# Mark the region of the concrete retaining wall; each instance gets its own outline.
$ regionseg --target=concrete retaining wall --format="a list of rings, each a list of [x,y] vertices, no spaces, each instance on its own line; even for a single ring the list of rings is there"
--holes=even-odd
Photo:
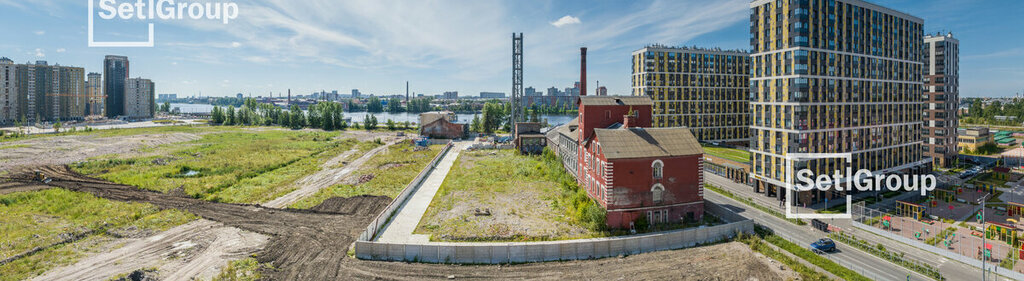
[[[738,232],[753,233],[754,223],[710,202],[705,202],[706,210],[727,221],[734,220],[726,224],[700,228],[694,228],[646,234],[615,237],[541,242],[476,243],[468,242],[432,242],[419,244],[405,243],[388,243],[360,240],[355,243],[356,258],[371,260],[425,262],[432,263],[487,264],[496,264],[591,259],[683,248],[720,241],[734,237]]]
[[[427,167],[420,172],[387,207],[382,213],[377,216],[360,236],[357,241],[369,241],[375,239],[379,231],[385,224],[389,222],[391,217],[403,204],[408,198],[419,186],[426,178],[431,171],[435,169],[440,160],[452,149],[453,145],[452,141],[447,141],[447,145],[432,160]]]
[[[954,260],[982,269],[982,262],[981,260],[965,256],[911,239],[902,236],[887,232],[881,229],[863,224],[854,220],[851,222],[854,227],[876,234],[880,236],[900,242]],[[1000,267],[996,264],[989,262],[986,266],[995,273],[1018,280],[1024,280],[1024,274]]]

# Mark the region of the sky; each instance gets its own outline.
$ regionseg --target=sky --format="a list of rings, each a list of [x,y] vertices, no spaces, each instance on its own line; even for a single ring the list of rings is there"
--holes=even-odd
[[[107,20],[96,17],[95,34],[96,41],[146,40],[146,23],[154,23],[155,46],[151,48],[88,47],[88,0],[0,0],[0,55],[21,63],[38,60],[86,68],[86,72],[102,72],[103,55],[127,55],[131,62],[130,76],[153,79],[158,94],[225,96],[241,93],[253,96],[284,93],[307,94],[324,90],[346,93],[359,88],[363,94],[404,94],[407,80],[412,92],[430,95],[459,90],[460,96],[476,96],[481,92],[511,92],[511,33],[524,32],[524,83],[541,91],[553,86],[563,90],[579,79],[579,47],[588,46],[588,89],[595,89],[598,82],[614,95],[630,95],[631,52],[650,44],[749,49],[749,0],[552,1],[548,0],[411,1],[375,0],[174,0],[178,3],[235,3],[239,6],[238,17],[228,22],[208,19]],[[879,0],[871,2],[924,18],[926,33],[951,32],[961,41],[961,97],[1012,96],[1024,90],[1024,19],[1024,0]],[[97,0],[95,15],[101,13]],[[136,1],[117,0],[117,4]]]

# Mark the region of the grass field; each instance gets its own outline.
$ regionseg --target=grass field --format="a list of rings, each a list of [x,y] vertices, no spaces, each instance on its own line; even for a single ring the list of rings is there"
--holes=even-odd
[[[433,241],[519,241],[552,240],[607,236],[596,223],[592,230],[585,224],[577,222],[571,214],[581,209],[585,210],[593,204],[586,195],[582,195],[585,200],[578,202],[567,200],[577,194],[570,188],[566,188],[564,197],[559,177],[551,174],[565,173],[557,166],[548,166],[540,156],[522,156],[511,150],[486,150],[482,151],[466,151],[461,154],[428,208],[415,233],[430,234]],[[476,216],[476,209],[492,211],[490,215]],[[599,225],[605,223],[601,218]]]
[[[147,134],[175,133],[177,132],[190,133],[213,132],[238,130],[238,127],[212,127],[204,125],[180,125],[178,126],[164,126],[154,127],[132,128],[93,130],[87,130],[83,128],[76,128],[75,131],[66,130],[56,134],[40,134],[24,135],[16,137],[6,137],[0,138],[0,143],[20,140],[51,137],[58,136],[81,135],[86,135],[98,137],[108,137]]]
[[[142,233],[162,231],[198,218],[190,213],[174,210],[160,210],[149,204],[116,202],[95,197],[89,194],[58,189],[50,189],[40,191],[12,193],[0,196],[0,225],[0,261],[36,249],[42,250],[0,266],[0,280],[19,280],[39,274],[50,268],[73,263],[100,240],[110,237],[111,233]]]
[[[746,163],[750,162],[750,153],[744,150],[712,146],[704,145],[702,146],[704,153],[718,157],[742,163]]]
[[[260,203],[274,199],[294,189],[291,182],[320,169],[320,165],[328,159],[356,146],[359,142],[352,139],[335,140],[339,133],[276,130],[256,131],[229,130],[225,132],[203,135],[202,139],[190,142],[166,145],[159,148],[174,151],[167,155],[123,159],[107,156],[74,165],[76,171],[115,182],[163,192],[167,192],[180,187],[190,196],[212,201],[236,203]],[[189,127],[160,127],[164,130],[185,129]]]
[[[404,142],[390,146],[387,151],[375,156],[348,177],[354,179],[363,179],[370,178],[367,182],[359,182],[340,184],[323,189],[311,196],[303,199],[290,206],[291,208],[306,209],[313,207],[332,197],[349,197],[361,195],[379,195],[394,198],[405,188],[438,153],[443,146],[439,145],[432,146],[425,150],[415,151],[415,147],[407,142]]]

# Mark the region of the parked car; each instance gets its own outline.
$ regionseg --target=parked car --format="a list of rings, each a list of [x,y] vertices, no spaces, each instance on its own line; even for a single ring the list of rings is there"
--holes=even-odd
[[[810,245],[811,250],[816,253],[821,254],[827,252],[832,252],[836,250],[835,243],[831,239],[827,238],[822,238],[815,242]]]

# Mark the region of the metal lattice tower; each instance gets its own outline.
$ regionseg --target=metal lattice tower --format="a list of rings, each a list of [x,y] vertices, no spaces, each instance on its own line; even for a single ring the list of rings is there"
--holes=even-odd
[[[522,111],[522,104],[521,100],[524,92],[523,81],[523,34],[521,33],[517,34],[513,33],[513,37],[512,60],[513,71],[512,75],[513,87],[510,100],[511,104],[511,120],[513,123],[521,120],[524,114]]]

